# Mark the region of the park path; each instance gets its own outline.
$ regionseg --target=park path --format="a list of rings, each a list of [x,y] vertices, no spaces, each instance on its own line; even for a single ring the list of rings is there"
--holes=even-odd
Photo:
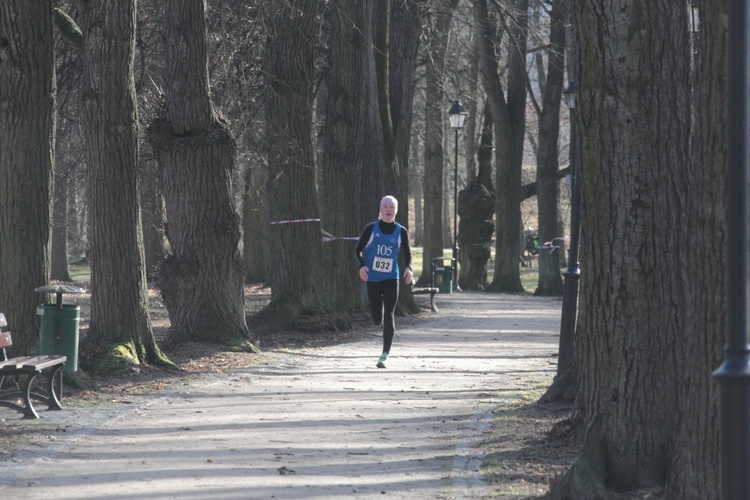
[[[60,412],[43,412],[43,419],[82,420],[86,422],[51,446],[25,454],[14,461],[0,462],[0,498],[27,499],[141,498],[166,499],[368,498],[387,494],[389,498],[483,498],[487,493],[479,471],[482,455],[478,445],[489,430],[493,407],[517,401],[525,390],[554,375],[560,316],[560,299],[462,292],[436,297],[441,310],[428,321],[409,328],[398,328],[387,370],[374,367],[380,348],[380,338],[297,353],[268,353],[263,364],[219,376],[206,377],[187,386],[141,400],[124,410],[73,408]]]

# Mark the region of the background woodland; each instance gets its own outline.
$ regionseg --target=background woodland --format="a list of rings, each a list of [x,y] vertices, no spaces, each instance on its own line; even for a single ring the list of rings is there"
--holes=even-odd
[[[0,3],[0,235],[0,307],[13,325],[16,352],[32,351],[37,341],[35,288],[53,280],[70,281],[68,263],[84,260],[91,265],[91,319],[84,343],[98,369],[105,369],[110,353],[126,351],[131,363],[171,364],[155,341],[147,303],[148,282],[157,288],[169,312],[172,343],[200,340],[253,349],[242,298],[244,282],[268,282],[273,293],[263,319],[281,328],[309,315],[336,315],[345,328],[347,315],[363,307],[350,239],[323,241],[321,229],[338,238],[354,237],[376,216],[379,199],[389,193],[402,200],[398,219],[407,225],[426,265],[452,245],[452,189],[457,181],[461,288],[523,294],[519,271],[525,228],[530,223],[543,243],[565,234],[564,183],[569,124],[560,94],[567,83],[576,81],[582,191],[581,286],[573,361],[547,395],[552,398],[573,394],[586,429],[583,454],[552,492],[560,498],[604,498],[613,493],[654,489],[667,498],[715,498],[719,480],[717,392],[709,373],[719,365],[727,325],[726,132],[726,5],[713,3],[702,8],[700,35],[690,33],[688,2],[569,0],[293,0],[273,2],[246,0],[85,1],[9,0]],[[537,295],[560,295],[563,250],[539,253]],[[459,98],[469,110],[458,140],[459,176],[452,175],[453,132],[447,125],[447,109]],[[523,220],[521,203],[536,197],[536,220]],[[399,304],[404,315],[417,310],[407,288]],[[430,267],[415,270],[425,285]],[[271,224],[295,219],[315,219],[311,222]]]

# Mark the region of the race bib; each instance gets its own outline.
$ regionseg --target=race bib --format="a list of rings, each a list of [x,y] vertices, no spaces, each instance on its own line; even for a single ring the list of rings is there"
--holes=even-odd
[[[385,273],[388,273],[392,271],[393,259],[384,258],[380,257],[375,257],[373,263],[373,267],[374,271]]]

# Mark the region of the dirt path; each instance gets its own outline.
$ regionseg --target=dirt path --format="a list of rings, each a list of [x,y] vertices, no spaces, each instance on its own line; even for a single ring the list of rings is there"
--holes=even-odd
[[[221,376],[212,376],[157,396],[117,402],[107,408],[69,408],[62,412],[44,412],[44,421],[70,427],[47,446],[0,463],[0,498],[151,498],[365,498],[386,493],[391,498],[481,498],[487,493],[479,471],[483,454],[477,445],[490,427],[491,408],[515,402],[531,386],[554,374],[560,315],[560,300],[463,292],[437,297],[442,310],[433,320],[408,329],[398,329],[387,370],[374,367],[380,348],[380,339],[310,350],[298,354],[269,353],[263,365]]]

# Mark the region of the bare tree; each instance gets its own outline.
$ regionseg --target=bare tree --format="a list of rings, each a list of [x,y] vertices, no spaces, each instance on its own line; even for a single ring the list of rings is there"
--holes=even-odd
[[[395,154],[390,136],[386,136],[381,110],[381,93],[377,87],[378,78],[374,50],[375,1],[371,0],[339,0],[331,3],[330,17],[331,29],[329,52],[330,69],[327,78],[326,120],[323,143],[323,188],[327,194],[322,200],[324,221],[328,231],[337,236],[354,236],[359,234],[365,224],[376,217],[380,196],[395,193],[397,172]],[[335,241],[328,246],[324,255],[324,265],[326,269],[326,288],[331,308],[337,311],[351,311],[361,308],[360,286],[351,242]]]
[[[424,162],[424,224],[423,247],[423,267],[418,283],[423,286],[429,278],[432,259],[443,257],[444,247],[443,207],[444,191],[444,146],[445,136],[444,132],[446,107],[451,97],[445,95],[443,88],[446,52],[449,39],[449,31],[452,19],[458,0],[437,0],[432,2],[429,16],[426,20],[428,24],[425,43],[427,52],[426,71]]]
[[[689,285],[687,254],[690,164],[690,51],[687,10],[654,1],[622,2],[617,9],[602,9],[599,0],[575,1],[573,18],[579,61],[576,79],[578,85],[583,191],[581,300],[576,345],[580,375],[578,398],[584,408],[586,433],[582,454],[557,488],[559,494],[572,498],[606,497],[608,488],[620,492],[663,486],[668,475],[679,426],[680,395],[684,393],[685,336]]]
[[[688,216],[690,221],[690,240],[688,246],[688,301],[684,332],[681,339],[677,367],[682,386],[690,389],[681,392],[679,398],[680,422],[668,479],[665,497],[695,500],[716,497],[720,489],[719,385],[708,375],[721,365],[729,322],[728,313],[729,293],[728,276],[733,270],[728,260],[727,193],[727,80],[716,75],[727,75],[727,2],[709,2],[701,5],[700,33],[694,40],[694,55],[696,62],[694,69],[692,158]]]
[[[125,0],[111,4],[83,1],[81,14],[84,37],[84,56],[82,90],[82,114],[91,189],[91,245],[92,249],[91,284],[91,315],[89,331],[85,339],[84,366],[98,373],[121,370],[131,364],[146,361],[170,364],[155,343],[148,310],[146,280],[140,214],[138,171],[138,128],[136,98],[133,74],[133,63],[136,10],[135,0]],[[125,361],[125,366],[117,364],[115,360]],[[102,350],[113,355],[102,357]]]
[[[53,20],[52,1],[7,0],[0,3],[0,118],[0,206],[0,303],[0,309],[6,316],[14,331],[14,352],[25,353],[38,343],[35,311],[39,298],[32,290],[46,284],[49,272],[50,212],[53,172],[55,113],[55,80],[52,24]]]
[[[249,331],[245,322],[243,289],[244,267],[238,247],[240,235],[239,218],[234,206],[232,187],[235,145],[224,120],[217,115],[212,104],[208,78],[206,43],[205,0],[168,0],[165,4],[165,42],[164,113],[150,125],[149,139],[160,164],[168,223],[167,233],[172,252],[160,269],[159,286],[172,323],[172,340],[200,339],[228,343],[242,342],[249,339]]]
[[[317,32],[317,0],[292,0],[276,7],[269,15],[267,22],[268,35],[264,64],[266,79],[266,126],[268,149],[270,216],[273,222],[309,219],[319,219],[312,127],[313,121],[314,38]],[[271,243],[272,259],[271,271],[272,299],[267,312],[280,322],[293,323],[303,313],[325,313],[325,308],[320,221],[275,224],[271,229]]]
[[[561,96],[564,76],[565,27],[562,0],[555,0],[545,4],[544,15],[549,17],[549,39],[546,47],[535,54],[538,69],[541,103],[536,100],[534,93],[530,92],[538,120],[537,176],[538,236],[541,242],[547,242],[559,236],[557,225],[559,212],[558,201],[558,141],[559,137]],[[559,263],[559,258],[556,254],[542,251],[539,255],[539,272],[538,285],[534,295],[551,296],[562,294],[563,286]],[[542,59],[546,60],[546,69],[543,63]]]
[[[528,0],[515,0],[507,4],[495,15],[504,22],[502,29],[498,31],[489,12],[486,0],[476,0],[476,17],[482,42],[480,54],[480,72],[493,118],[496,150],[496,252],[494,276],[489,291],[523,292],[519,269],[521,216],[520,212],[521,192],[521,175],[524,143],[527,88],[527,77],[525,64],[527,48],[528,14]],[[503,86],[497,54],[501,39],[500,33],[507,33],[507,83]]]

